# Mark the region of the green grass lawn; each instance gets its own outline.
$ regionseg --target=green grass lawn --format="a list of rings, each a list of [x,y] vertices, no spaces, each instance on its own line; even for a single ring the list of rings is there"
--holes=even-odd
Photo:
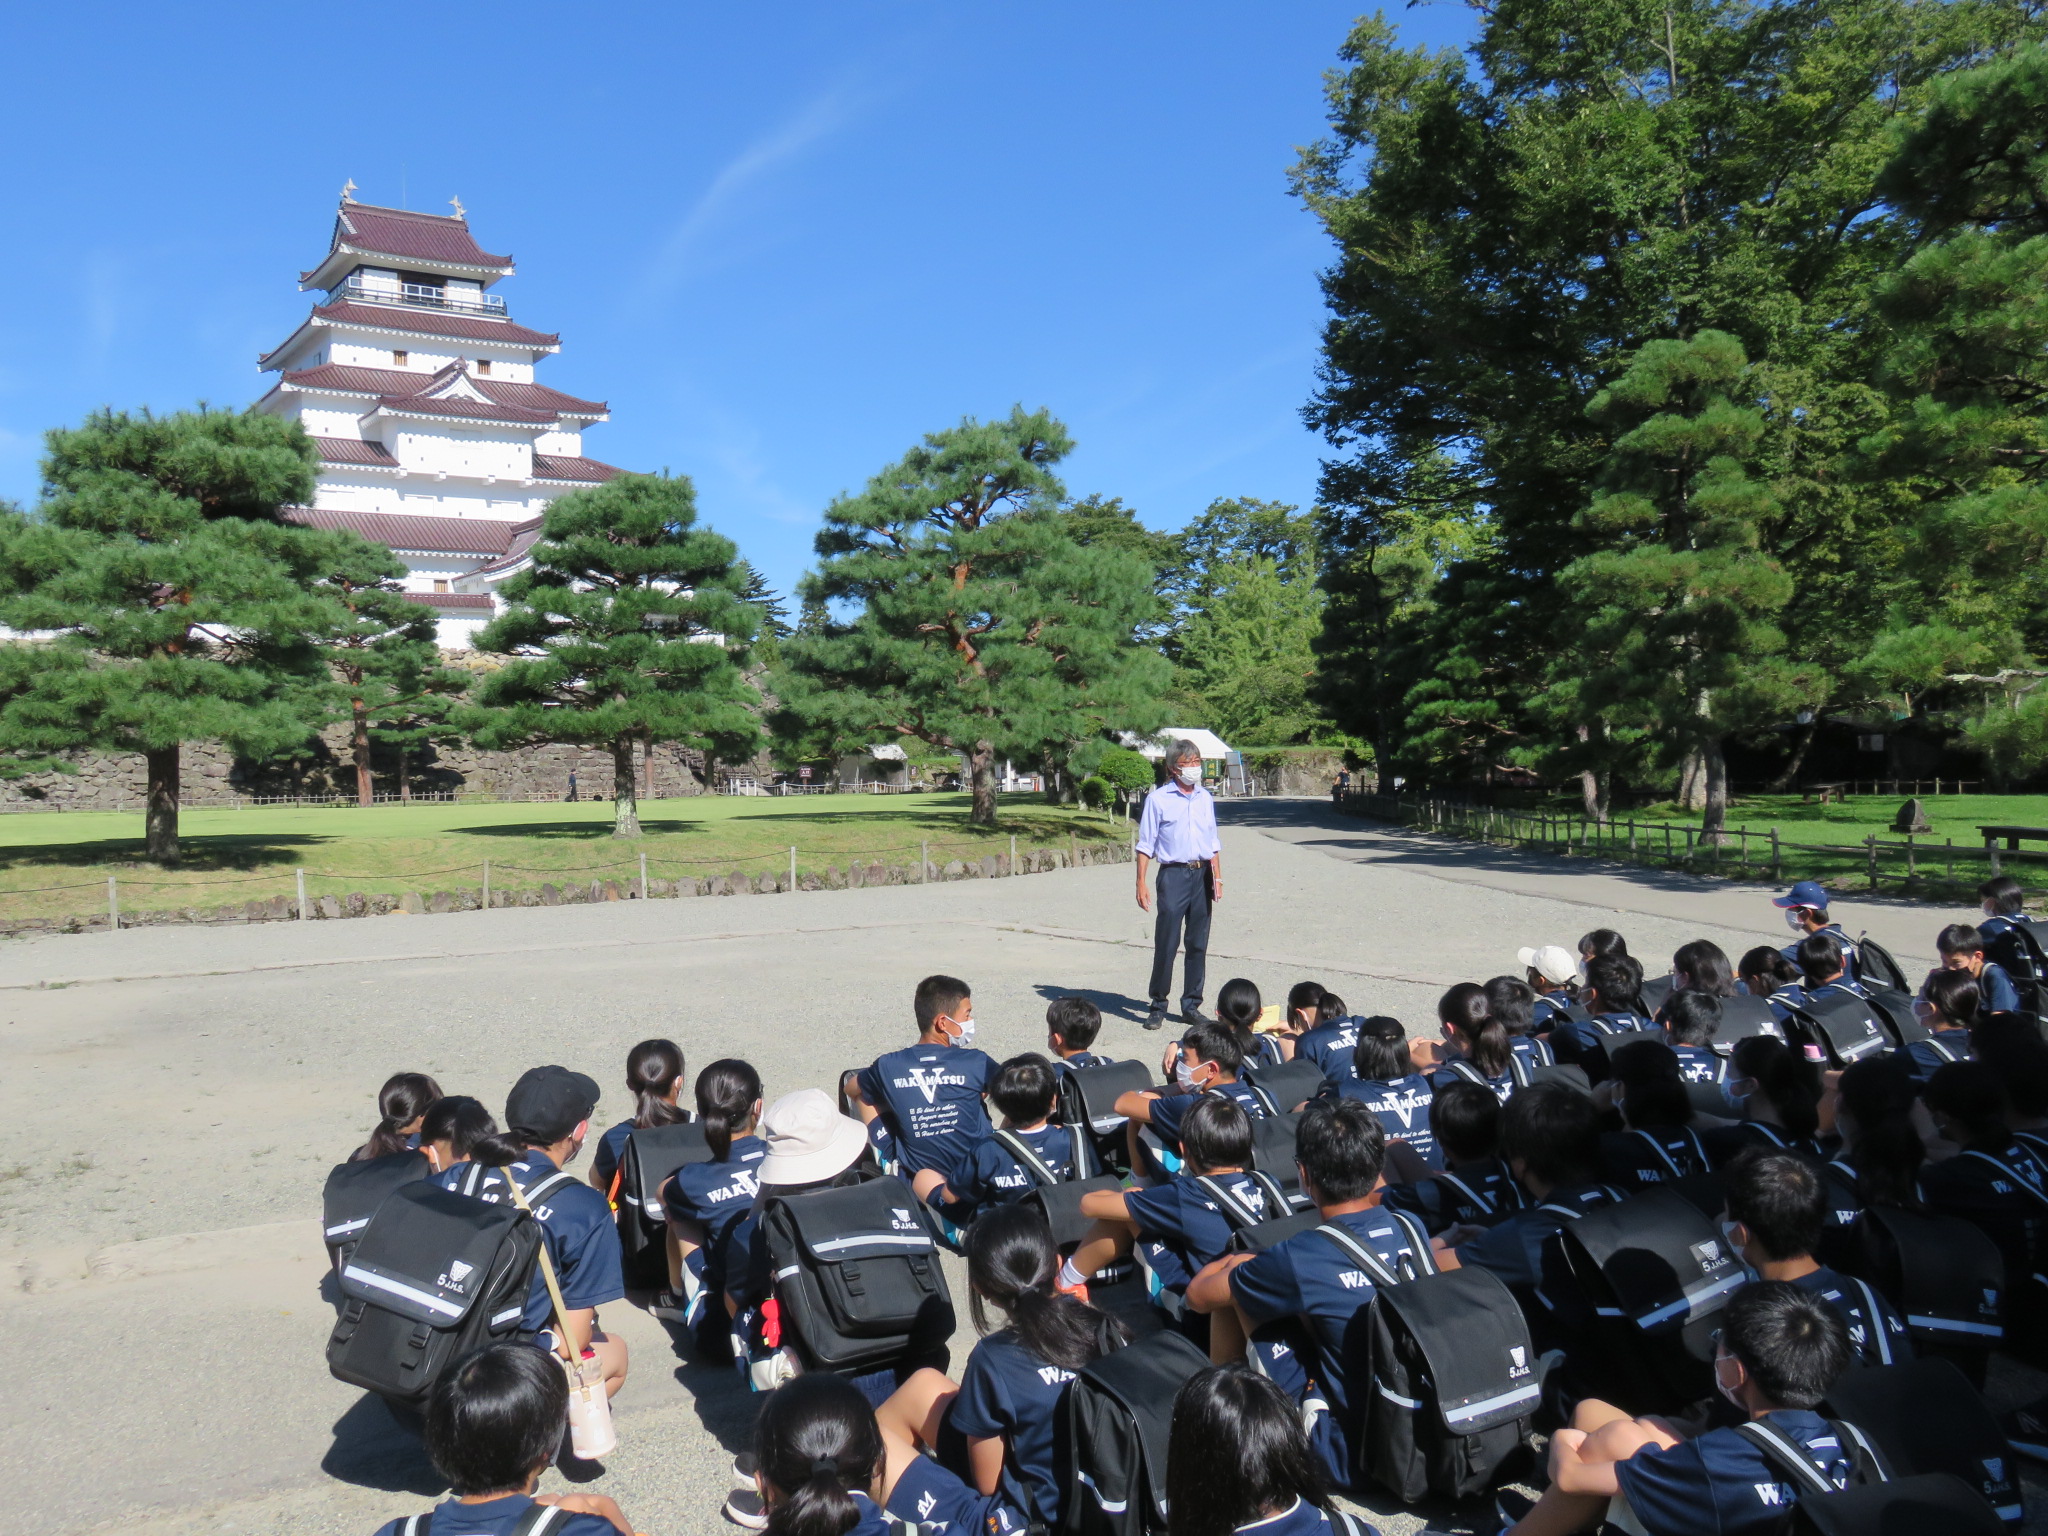
[[[226,809],[192,809],[181,816],[182,862],[170,872],[143,861],[140,812],[20,813],[0,816],[0,919],[104,912],[107,876],[117,878],[123,910],[216,905],[293,893],[302,868],[312,895],[476,888],[489,859],[493,890],[536,887],[546,881],[636,878],[644,851],[651,879],[784,871],[793,845],[801,872],[861,861],[914,865],[922,841],[939,863],[1018,848],[1065,847],[1070,835],[1089,842],[1126,842],[1129,828],[1121,819],[1049,806],[1035,796],[1006,800],[995,832],[969,828],[966,795],[826,795],[784,798],[711,796],[641,802],[642,839],[614,840],[610,802]]]
[[[1821,844],[1861,844],[1867,836],[1894,837],[1889,827],[1908,796],[1863,796],[1824,805],[1794,795],[1742,797],[1730,805],[1729,826],[1766,834],[1775,825],[1786,841]],[[1981,847],[1980,824],[2005,824],[2048,827],[2048,795],[1970,795],[1923,796],[1921,805],[1934,829],[1931,842],[1953,839],[1960,846]],[[1697,824],[1699,816],[1667,803],[1626,813],[1639,821],[1664,820]]]

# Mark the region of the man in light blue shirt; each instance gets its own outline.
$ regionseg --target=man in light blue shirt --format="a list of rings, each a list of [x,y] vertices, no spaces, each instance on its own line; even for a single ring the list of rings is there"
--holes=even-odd
[[[1185,964],[1181,1008],[1186,1023],[1200,1023],[1212,905],[1221,895],[1220,847],[1212,795],[1201,786],[1202,760],[1197,746],[1181,739],[1168,750],[1168,781],[1152,790],[1145,800],[1136,843],[1137,901],[1142,910],[1152,910],[1152,894],[1147,878],[1149,865],[1158,863],[1155,957],[1150,982],[1151,1007],[1143,1028],[1161,1029],[1168,1010],[1174,960],[1185,939]]]

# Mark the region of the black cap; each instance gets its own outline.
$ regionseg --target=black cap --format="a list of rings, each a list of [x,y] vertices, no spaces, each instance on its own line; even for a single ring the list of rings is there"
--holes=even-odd
[[[589,1118],[601,1095],[596,1080],[557,1065],[530,1068],[517,1080],[506,1101],[506,1130],[526,1133],[545,1146],[565,1138],[581,1123]]]

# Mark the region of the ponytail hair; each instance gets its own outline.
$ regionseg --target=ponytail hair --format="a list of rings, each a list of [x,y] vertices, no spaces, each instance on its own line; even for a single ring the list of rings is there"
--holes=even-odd
[[[423,1117],[419,1134],[422,1146],[432,1143],[448,1142],[458,1158],[470,1158],[479,1140],[497,1134],[497,1126],[487,1108],[478,1100],[465,1096],[447,1096],[435,1101]]]
[[[1043,1214],[1036,1206],[1019,1202],[998,1207],[973,1222],[966,1239],[973,1322],[979,1332],[988,1333],[987,1305],[992,1304],[1006,1315],[1027,1353],[1047,1364],[1076,1372],[1101,1355],[1127,1344],[1130,1333],[1120,1321],[1054,1286],[1061,1258]]]
[[[1253,1028],[1263,1013],[1262,997],[1256,984],[1246,978],[1235,978],[1226,982],[1216,995],[1215,1016],[1232,1029],[1246,1060],[1255,1054],[1256,1038]]]
[[[873,1407],[851,1382],[837,1374],[807,1371],[763,1398],[755,1433],[755,1453],[760,1474],[773,1491],[768,1505],[766,1530],[773,1536],[841,1536],[858,1524],[862,1514],[851,1494],[868,1492],[882,1460],[883,1443]]]
[[[1511,1058],[1511,1043],[1504,1025],[1493,1016],[1486,989],[1478,984],[1465,981],[1454,986],[1439,999],[1439,1020],[1450,1027],[1471,1063],[1484,1077],[1495,1078],[1506,1072]]]
[[[1405,1028],[1399,1021],[1387,1016],[1372,1016],[1361,1022],[1353,1057],[1354,1072],[1359,1079],[1370,1082],[1384,1082],[1413,1074],[1415,1070]]]
[[[1302,1426],[1300,1409],[1273,1380],[1237,1364],[1204,1369],[1185,1381],[1174,1402],[1166,1471],[1168,1536],[1227,1536],[1301,1500],[1327,1509],[1327,1497],[1317,1460]]]
[[[1816,1069],[1782,1041],[1770,1036],[1750,1036],[1737,1041],[1733,1055],[1735,1075],[1756,1080],[1759,1094],[1771,1105],[1783,1128],[1797,1137],[1812,1137],[1818,1129],[1821,1089]]]
[[[1964,971],[1938,969],[1929,974],[1923,989],[1924,996],[1940,1017],[1951,1026],[1969,1029],[1975,1026],[1982,1010],[1982,989],[1977,978]]]
[[[635,1129],[648,1129],[678,1123],[687,1118],[685,1112],[672,1101],[672,1096],[686,1069],[681,1048],[667,1039],[650,1039],[639,1043],[630,1051],[627,1060],[626,1088],[635,1097],[636,1107],[632,1123]]]
[[[419,1120],[435,1101],[443,1097],[440,1087],[430,1075],[414,1072],[401,1072],[385,1081],[378,1095],[379,1123],[365,1143],[352,1154],[350,1161],[365,1161],[407,1151],[407,1134],[403,1128]]]
[[[727,1058],[714,1061],[699,1072],[694,1091],[705,1139],[715,1163],[729,1160],[734,1134],[745,1125],[764,1091],[757,1069],[744,1060]]]

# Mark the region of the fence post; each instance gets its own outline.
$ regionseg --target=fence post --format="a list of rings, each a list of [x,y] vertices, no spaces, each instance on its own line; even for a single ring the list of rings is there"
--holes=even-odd
[[[1779,882],[1782,878],[1779,838],[1779,832],[1775,824],[1771,829],[1771,876],[1773,884]]]
[[[1740,865],[1742,877],[1746,878],[1748,873],[1747,836],[1747,830],[1746,826],[1741,829],[1740,836]]]
[[[1015,834],[1011,834],[1009,838],[1009,873],[1013,876],[1019,873],[1017,861],[1017,839]]]
[[[1870,882],[1870,888],[1874,893],[1878,888],[1879,881],[1878,868],[1877,839],[1874,834],[1866,837],[1868,878]]]
[[[298,919],[304,921],[309,919],[309,914],[304,871],[302,866],[295,870],[297,887]]]
[[[110,875],[107,881],[110,931],[118,931],[120,924],[117,891],[116,877]]]
[[[1069,868],[1078,867],[1078,834],[1070,830],[1069,837]]]
[[[1916,877],[1915,848],[1913,834],[1908,832],[1905,836],[1907,879],[1910,884]]]
[[[484,859],[482,870],[482,898],[481,905],[483,910],[490,910],[491,906],[490,871],[490,860]]]
[[[639,855],[639,898],[644,901],[649,900],[649,886],[647,860],[647,856],[643,850]]]
[[[1946,839],[1945,868],[1945,878],[1952,883],[1954,879],[1954,868],[1953,837]]]
[[[921,842],[920,883],[927,883],[929,878],[929,844],[926,840]]]
[[[1638,851],[1637,828],[1635,821],[1631,818],[1628,823],[1629,833],[1629,852],[1632,860]]]
[[[789,849],[789,889],[793,894],[798,888],[797,863],[797,848],[794,844]]]
[[[2000,853],[1995,841],[1987,841],[1986,846],[1992,875],[1996,876],[2002,873],[2001,866]]]

